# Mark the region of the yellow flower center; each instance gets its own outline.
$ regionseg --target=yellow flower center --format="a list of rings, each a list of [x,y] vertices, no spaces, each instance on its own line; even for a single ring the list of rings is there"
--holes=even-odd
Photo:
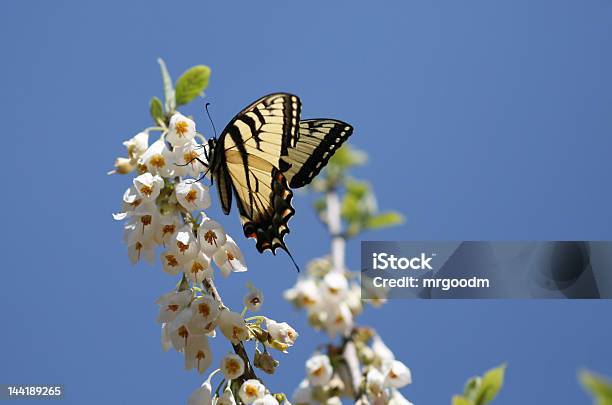
[[[197,191],[193,189],[192,189],[186,194],[185,198],[187,202],[192,203],[197,200]]]
[[[173,267],[177,266],[178,264],[178,262],[176,258],[171,254],[166,254],[165,257],[167,261],[167,265]]]
[[[180,252],[183,253],[189,248],[189,245],[187,244],[183,244],[182,242],[178,241],[177,242],[177,246]]]
[[[170,304],[167,306],[167,310],[173,312],[174,312],[178,311],[179,307],[179,305],[177,304]]]
[[[204,238],[206,241],[208,243],[212,245],[213,243],[216,247],[217,245],[216,240],[219,238],[213,230],[209,230],[205,233]]]
[[[199,156],[197,152],[192,150],[193,151],[191,151],[184,153],[183,157],[185,162],[188,164],[189,163],[193,163]]]
[[[203,270],[204,268],[202,264],[196,261],[194,261],[191,267],[191,271],[194,275]]]
[[[202,316],[206,318],[207,317],[210,315],[210,308],[208,304],[203,303],[198,306],[198,311]]]
[[[147,185],[142,185],[140,189],[140,191],[141,193],[146,195],[149,196],[153,193],[153,189],[151,186]]]
[[[247,386],[245,389],[245,393],[250,397],[258,396],[257,395],[258,393],[257,388],[253,385],[247,385]]]
[[[240,364],[235,359],[231,359],[227,361],[226,366],[226,370],[229,371],[229,374],[237,374],[240,368]]]
[[[176,131],[179,136],[183,136],[188,130],[189,126],[188,122],[184,121],[180,121],[176,123],[175,128]]]
[[[164,167],[166,163],[165,162],[165,158],[160,154],[156,154],[151,157],[150,162],[151,165],[159,169]]]
[[[320,366],[320,367],[314,370],[311,374],[316,377],[320,377],[323,374],[324,370],[322,366]]]

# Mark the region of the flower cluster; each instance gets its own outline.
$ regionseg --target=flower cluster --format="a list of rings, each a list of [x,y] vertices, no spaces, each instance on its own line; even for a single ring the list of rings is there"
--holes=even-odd
[[[363,311],[363,304],[361,298],[360,285],[354,274],[348,271],[334,269],[329,256],[312,260],[307,266],[307,273],[301,277],[291,289],[285,291],[284,295],[295,307],[307,311],[309,324],[316,329],[326,332],[330,338],[334,338],[338,335],[346,335],[350,333],[354,325],[354,318]],[[383,303],[384,299],[368,300],[371,305],[378,306]]]
[[[355,344],[357,356],[362,366],[361,373],[359,377],[357,393],[353,396],[358,404],[391,405],[412,405],[398,390],[412,382],[411,372],[403,363],[397,360],[391,351],[384,343],[381,338],[368,328],[358,328],[353,334],[350,341]],[[337,347],[330,344],[326,355],[317,351],[306,363],[306,377],[300,384],[293,394],[293,401],[295,405],[317,404],[341,404],[341,397],[346,395],[346,380],[343,376],[343,368],[345,364],[343,347]]]
[[[185,369],[204,373],[212,367],[215,360],[208,341],[217,335],[217,331],[230,342],[234,352],[224,356],[199,389],[193,392],[188,401],[189,405],[224,404],[278,404],[286,400],[283,394],[272,394],[255,374],[254,367],[272,375],[279,364],[269,352],[269,348],[284,352],[295,343],[298,333],[287,324],[278,322],[263,316],[245,317],[246,312],[258,312],[265,301],[262,292],[249,284],[242,313],[234,312],[224,305],[214,283],[214,264],[226,278],[233,272],[245,272],[247,268],[239,247],[218,222],[208,217],[204,211],[211,206],[211,198],[208,188],[200,182],[207,170],[206,140],[196,130],[195,121],[175,111],[162,127],[149,129],[124,142],[129,157],[116,159],[114,174],[136,173],[131,186],[124,192],[121,212],[113,215],[116,220],[125,221],[124,238],[131,263],[144,259],[153,265],[158,253],[164,273],[181,278],[178,286],[158,299],[159,310],[157,320],[161,327],[161,342],[165,352],[171,348],[183,354]],[[255,357],[250,360],[244,347],[246,341],[255,341]],[[215,392],[212,388],[211,380],[220,370],[222,377]],[[149,133],[158,129],[162,135],[149,146]]]

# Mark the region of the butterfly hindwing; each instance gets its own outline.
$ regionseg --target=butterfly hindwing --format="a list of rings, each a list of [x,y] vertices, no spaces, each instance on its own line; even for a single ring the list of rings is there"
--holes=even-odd
[[[289,149],[288,155],[280,158],[290,167],[284,172],[291,188],[298,188],[310,183],[315,176],[325,167],[331,157],[342,144],[353,133],[353,128],[348,124],[339,120],[325,119],[313,119],[300,121],[299,134],[298,140],[294,148]]]

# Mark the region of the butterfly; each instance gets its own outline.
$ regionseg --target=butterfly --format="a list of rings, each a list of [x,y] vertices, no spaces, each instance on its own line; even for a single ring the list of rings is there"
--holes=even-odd
[[[318,119],[300,120],[301,102],[297,96],[286,93],[275,93],[260,98],[239,112],[227,125],[218,138],[209,138],[207,154],[209,171],[217,189],[223,212],[228,216],[234,197],[239,212],[245,237],[256,239],[256,248],[261,253],[269,249],[274,255],[279,247],[286,252],[299,270],[283,238],[289,232],[288,221],[296,213],[291,203],[293,196],[292,190],[307,185],[326,165],[333,154],[353,132],[353,127],[342,121],[331,119]]]

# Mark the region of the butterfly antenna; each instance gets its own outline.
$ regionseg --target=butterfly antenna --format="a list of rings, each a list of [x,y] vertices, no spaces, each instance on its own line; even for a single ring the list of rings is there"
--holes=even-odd
[[[283,250],[287,253],[297,270],[299,273],[300,271],[300,269],[298,265],[294,259],[292,255],[286,246],[282,246]]]
[[[207,102],[205,105],[205,109],[208,117],[211,123],[215,136],[216,139],[217,137],[217,133],[216,128],[209,112],[208,107],[210,104],[210,102]]]

